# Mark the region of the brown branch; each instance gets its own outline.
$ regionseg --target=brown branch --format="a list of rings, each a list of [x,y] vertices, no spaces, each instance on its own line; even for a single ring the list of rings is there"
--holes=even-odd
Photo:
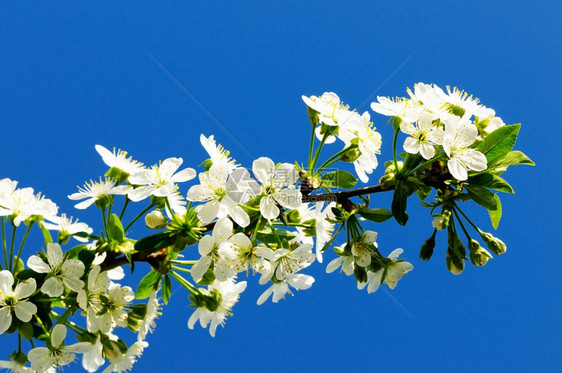
[[[349,204],[349,198],[367,194],[371,194],[393,190],[395,188],[392,186],[386,188],[381,185],[375,185],[366,187],[343,191],[334,193],[304,194],[302,200],[303,203],[326,202],[335,202],[343,204]],[[154,254],[162,249],[162,246],[154,249],[135,253],[131,255],[131,261],[136,262],[148,262],[152,264],[158,260]],[[115,257],[113,256],[108,256],[101,266],[102,271],[110,270],[120,266],[127,265],[129,261],[126,256]],[[213,229],[215,223],[213,222],[206,225],[207,231],[209,231]]]
[[[336,202],[341,203],[349,198],[362,195],[383,192],[392,190],[395,188],[392,186],[386,188],[379,184],[379,185],[370,186],[356,189],[349,190],[333,193],[326,193],[307,195],[303,195],[302,203],[303,202],[307,203],[312,202],[320,202],[324,201],[329,202]]]

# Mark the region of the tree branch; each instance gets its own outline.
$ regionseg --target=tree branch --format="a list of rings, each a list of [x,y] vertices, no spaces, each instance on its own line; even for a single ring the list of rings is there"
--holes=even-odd
[[[354,189],[333,193],[303,194],[302,202],[306,203],[323,202],[335,202],[343,204],[349,203],[349,198],[367,194],[378,193],[393,190],[393,186],[385,188],[381,184],[377,185]],[[110,270],[120,266],[127,265],[129,261],[126,256],[114,257],[108,256],[105,261],[101,264],[101,270],[104,271]],[[131,259],[134,262],[157,262],[158,260],[154,254],[164,248],[160,247],[153,250],[149,250],[132,254]],[[212,230],[215,223],[213,222],[205,226],[207,227],[207,231]]]
[[[394,187],[388,187],[386,188],[379,184],[379,185],[370,186],[361,188],[348,190],[334,193],[325,193],[308,195],[303,195],[302,203],[303,202],[307,203],[312,202],[320,202],[324,201],[329,202],[336,202],[341,203],[349,198],[362,195],[382,192],[389,191],[394,189]]]

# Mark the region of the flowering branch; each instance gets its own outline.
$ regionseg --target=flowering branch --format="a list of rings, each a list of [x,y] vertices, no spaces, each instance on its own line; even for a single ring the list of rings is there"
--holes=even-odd
[[[392,219],[403,226],[408,222],[407,201],[415,194],[432,217],[433,234],[420,246],[419,257],[427,261],[434,255],[437,231],[446,231],[447,242],[443,250],[448,271],[460,275],[468,261],[481,268],[494,256],[506,253],[506,243],[478,227],[459,205],[471,200],[488,211],[493,226],[498,227],[502,211],[498,192],[513,193],[513,188],[501,177],[510,166],[535,164],[521,152],[513,149],[521,125],[506,125],[494,112],[460,89],[445,90],[421,82],[408,91],[409,98],[379,98],[370,105],[373,111],[391,118],[393,143],[392,158],[386,162],[378,185],[356,188],[358,181],[366,183],[378,165],[382,136],[376,130],[367,111],[363,115],[343,104],[336,94],[328,92],[319,97],[303,96],[312,130],[307,164],[275,162],[265,156],[252,161],[251,170],[239,166],[213,137],[200,136],[201,143],[209,155],[200,172],[188,167],[181,169],[182,158],[168,158],[148,168],[120,150],[112,152],[98,144],[95,148],[109,168],[104,179],[88,183],[69,196],[79,211],[93,206],[101,212],[100,234],[94,234],[94,229],[61,213],[53,202],[29,188],[17,188],[17,181],[0,179],[0,213],[4,264],[0,263],[0,334],[17,334],[17,350],[0,367],[18,371],[50,372],[71,363],[81,353],[83,368],[93,373],[106,364],[105,371],[128,371],[148,345],[146,340],[162,310],[161,300],[168,305],[174,285],[184,287],[195,310],[187,322],[191,330],[198,320],[214,337],[219,324],[223,326],[248,283],[238,280],[238,273],[259,273],[259,285],[268,285],[256,302],[279,301],[294,289],[307,290],[316,280],[303,272],[314,263],[323,263],[325,254],[335,256],[325,267],[328,274],[338,269],[354,278],[357,288],[372,293],[385,284],[392,290],[414,265],[398,257],[404,252],[398,248],[385,255],[376,241],[379,234],[363,226]],[[136,262],[149,262],[150,268],[134,290],[118,283],[126,275],[122,267],[129,263],[133,272]],[[370,206],[369,194],[393,191],[390,209]],[[33,230],[41,232],[45,250],[26,254],[25,245]],[[136,334],[136,342],[128,346],[117,334],[127,328]],[[141,221],[148,230],[138,238],[132,236]],[[196,179],[186,192],[181,191],[180,184]],[[338,166],[344,163],[353,165],[355,175]],[[66,342],[68,329],[74,334],[77,343]],[[135,204],[140,212],[132,217],[127,209]],[[31,349],[25,352],[21,340],[30,340]],[[325,154],[336,141],[344,145]],[[27,227],[22,235],[15,232],[22,223]],[[74,238],[81,243],[63,250]],[[400,134],[406,135],[399,154]],[[478,235],[491,252],[479,245]],[[352,203],[351,197],[360,197],[361,203]],[[120,206],[119,216],[111,211]],[[312,193],[323,188],[327,193]],[[56,241],[50,234],[57,231]]]

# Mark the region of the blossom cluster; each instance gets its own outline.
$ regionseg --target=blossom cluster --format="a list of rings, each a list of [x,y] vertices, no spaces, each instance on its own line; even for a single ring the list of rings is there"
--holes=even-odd
[[[495,116],[495,111],[480,104],[478,99],[459,89],[447,87],[447,93],[435,84],[416,83],[413,90],[408,89],[409,98],[400,98],[377,97],[377,102],[371,104],[372,110],[380,114],[400,119],[399,129],[408,136],[403,143],[404,150],[411,154],[420,154],[426,161],[436,157],[436,152],[442,149],[446,156],[448,169],[452,176],[461,182],[468,179],[468,171],[484,171],[487,167],[487,160],[484,154],[475,148],[477,142],[487,135],[505,124],[500,117]]]

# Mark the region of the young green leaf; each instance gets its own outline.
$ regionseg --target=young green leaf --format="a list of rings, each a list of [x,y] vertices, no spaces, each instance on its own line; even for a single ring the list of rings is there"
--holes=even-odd
[[[467,190],[469,195],[473,201],[484,207],[489,210],[497,210],[497,205],[495,197],[494,199],[495,194],[487,189],[476,185],[465,185],[465,189]]]
[[[51,235],[49,231],[41,224],[39,224],[41,228],[42,233],[44,238],[45,244],[45,246],[50,243],[53,243],[53,240]]]
[[[325,174],[321,177],[322,184],[327,187],[345,189],[351,188],[356,185],[358,180],[350,173],[342,170],[338,170]]]
[[[493,169],[511,166],[520,165],[529,165],[533,166],[536,164],[532,160],[528,158],[525,154],[520,151],[511,151],[503,157],[497,159],[489,165],[489,168]]]
[[[485,174],[480,174],[469,178],[467,182],[471,185],[476,185],[496,190],[507,193],[514,193],[513,189],[508,182],[499,176],[493,174],[487,173],[483,173]]]
[[[498,228],[499,224],[502,214],[502,208],[500,198],[496,195],[494,193],[495,201],[496,199],[497,208],[494,210],[487,209],[491,220],[492,226],[496,229]]]
[[[408,219],[408,216],[406,212],[407,202],[407,191],[403,184],[399,180],[396,184],[392,202],[391,207],[392,213],[398,223],[402,225],[405,225]]]
[[[486,136],[483,142],[481,152],[486,155],[489,164],[499,158],[503,157],[511,151],[515,143],[521,124],[502,126]]]
[[[167,247],[175,242],[175,237],[169,232],[163,231],[165,232],[159,232],[155,234],[142,238],[137,241],[134,246],[136,251],[140,252],[145,251],[161,249]]]
[[[172,285],[171,279],[168,275],[164,275],[164,280],[162,286],[162,297],[165,304],[168,304],[169,299],[171,295]]]
[[[289,241],[295,238],[295,235],[287,231],[280,229],[276,229],[275,234],[271,233],[261,232],[257,232],[256,236],[257,240],[262,242],[265,243],[278,243],[277,238],[282,239],[280,240],[286,239],[284,240]]]
[[[124,230],[121,222],[119,218],[116,214],[111,214],[108,220],[107,229],[107,234],[110,240],[117,242],[121,242],[125,236]]]
[[[136,299],[144,299],[149,297],[154,289],[156,287],[161,276],[159,272],[153,270],[142,278],[137,288],[136,293]]]

